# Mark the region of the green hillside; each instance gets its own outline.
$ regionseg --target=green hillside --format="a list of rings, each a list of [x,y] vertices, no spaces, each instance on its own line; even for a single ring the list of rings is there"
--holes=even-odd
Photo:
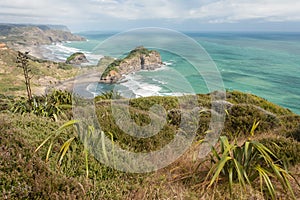
[[[210,158],[213,154],[207,156],[207,160],[198,160],[196,152],[199,147],[199,143],[209,128],[208,124],[210,120],[210,95],[198,95],[199,107],[203,108],[206,112],[199,112],[199,125],[194,142],[189,150],[174,163],[162,169],[155,172],[140,174],[134,174],[121,172],[100,163],[89,153],[88,158],[88,178],[87,176],[86,159],[82,142],[74,132],[74,128],[70,127],[61,132],[54,141],[48,162],[45,162],[50,140],[39,151],[35,152],[36,148],[50,135],[56,132],[60,126],[72,118],[60,116],[56,122],[53,118],[43,117],[37,113],[11,113],[7,103],[13,100],[2,101],[2,110],[0,116],[1,131],[0,138],[0,145],[2,149],[0,153],[0,174],[1,180],[0,193],[4,198],[11,199],[21,198],[28,199],[51,199],[56,198],[77,199],[177,199],[179,194],[182,199],[211,199],[243,199],[255,198],[259,199],[270,198],[265,185],[263,195],[260,190],[259,178],[255,180],[259,184],[248,185],[243,189],[238,183],[234,183],[231,198],[228,184],[228,180],[221,178],[215,186],[207,188],[205,178],[211,166]],[[227,101],[233,104],[228,109],[222,136],[227,136],[231,142],[236,139],[240,144],[248,139],[254,122],[260,122],[252,139],[266,145],[277,155],[278,159],[288,163],[289,169],[296,180],[300,178],[299,170],[300,164],[300,154],[299,132],[300,117],[289,110],[276,105],[256,96],[235,91],[227,92]],[[178,97],[152,97],[133,99],[129,101],[128,107],[132,117],[137,124],[144,125],[150,122],[147,111],[153,104],[158,104],[164,107],[168,114],[167,124],[157,135],[144,139],[138,139],[124,133],[116,124],[112,115],[110,95],[95,97],[96,112],[102,128],[108,139],[112,136],[114,144],[131,151],[142,152],[152,151],[160,148],[169,142],[174,136],[174,132],[180,124],[180,118],[175,111],[178,107]],[[272,179],[276,188],[276,198],[292,199],[291,195],[283,189],[279,181]],[[60,150],[63,144],[73,137],[75,138],[66,154],[61,162],[58,161],[61,156]],[[291,179],[291,184],[295,194],[296,198],[300,198],[300,190],[295,180]],[[56,93],[56,98],[48,97],[48,99],[61,99],[64,93]],[[52,104],[58,106],[64,102],[55,100]],[[65,108],[63,113],[69,113],[69,108]],[[120,99],[115,101],[125,101]]]

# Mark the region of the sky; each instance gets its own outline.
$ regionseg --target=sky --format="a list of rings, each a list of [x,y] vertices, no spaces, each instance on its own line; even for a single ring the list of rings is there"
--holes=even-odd
[[[134,28],[151,27],[157,27],[168,28],[183,31],[281,31],[300,32],[300,0],[0,0],[0,23],[23,23],[46,24],[60,24],[67,25],[73,32],[88,31],[122,31]]]

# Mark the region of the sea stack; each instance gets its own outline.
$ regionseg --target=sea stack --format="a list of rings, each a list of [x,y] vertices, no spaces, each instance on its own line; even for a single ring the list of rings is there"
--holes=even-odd
[[[67,58],[66,63],[66,64],[81,65],[82,63],[86,63],[89,62],[84,54],[80,52],[75,52],[77,53],[74,53],[70,56]]]
[[[100,82],[105,83],[115,83],[119,81],[122,77],[124,75],[125,75],[142,70],[154,70],[161,67],[163,65],[160,54],[157,51],[153,50],[149,50],[145,48],[142,46],[140,46],[131,51],[124,59],[118,59],[114,61],[110,64],[108,66],[103,73],[100,79]]]

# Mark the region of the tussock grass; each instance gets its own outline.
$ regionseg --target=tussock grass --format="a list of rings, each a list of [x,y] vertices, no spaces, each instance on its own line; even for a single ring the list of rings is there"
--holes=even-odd
[[[48,165],[41,160],[40,156],[33,153],[35,146],[35,142],[48,133],[40,131],[46,128],[42,126],[47,124],[47,119],[41,119],[31,116],[31,118],[37,120],[35,124],[25,118],[17,115],[13,115],[1,114],[0,117],[0,145],[1,149],[0,154],[0,199],[40,199],[71,198],[82,198],[85,194],[89,186],[86,182],[80,182],[74,178],[63,175],[50,169]],[[48,129],[55,128],[51,125],[45,127]],[[23,128],[19,128],[22,124]]]
[[[32,113],[14,114],[7,111],[8,102],[10,98],[5,96],[1,97],[0,106],[3,110],[0,114],[0,163],[0,196],[9,199],[20,197],[26,199],[37,198],[46,199],[50,198],[83,199],[222,199],[244,199],[255,198],[260,199],[269,198],[267,187],[263,187],[262,195],[258,177],[253,183],[253,188],[246,184],[245,188],[233,180],[230,190],[227,178],[220,178],[218,182],[207,189],[203,193],[203,187],[208,185],[210,181],[205,179],[210,168],[210,157],[200,161],[197,156],[201,140],[209,128],[210,116],[210,95],[198,95],[199,108],[203,108],[199,115],[199,128],[194,142],[191,148],[174,163],[159,171],[143,174],[131,174],[117,171],[100,163],[84,149],[84,141],[78,139],[74,128],[63,129],[51,145],[51,155],[48,151],[49,144],[40,148],[38,152],[34,153],[35,149],[48,137],[56,132],[66,121],[62,118],[56,122],[48,117],[42,117]],[[277,162],[283,167],[285,157],[293,158],[287,160],[289,168],[294,176],[299,178],[299,153],[298,149],[299,143],[296,139],[300,117],[285,109],[272,104],[258,97],[237,92],[228,92],[228,100],[234,105],[227,110],[227,117],[222,135],[228,137],[228,144],[233,144],[235,137],[239,141],[238,146],[244,143],[249,136],[254,122],[260,122],[252,139],[263,144],[273,152],[278,159],[283,162]],[[130,136],[121,130],[116,124],[111,111],[111,99],[107,99],[95,98],[96,110],[99,122],[106,136],[111,139],[114,144],[131,151],[140,152],[152,151],[160,148],[169,142],[174,136],[174,131],[178,129],[182,113],[176,97],[149,97],[130,100],[128,107],[131,116],[137,124],[147,125],[150,119],[147,112],[154,104],[159,104],[166,110],[167,122],[161,131],[156,135],[150,138],[138,139]],[[279,198],[288,199],[292,196],[284,190],[280,183],[271,178],[276,188],[275,195]],[[300,198],[299,186],[291,180],[291,185],[295,193],[296,198]],[[120,99],[115,101],[125,101]],[[221,150],[216,147],[216,151]]]

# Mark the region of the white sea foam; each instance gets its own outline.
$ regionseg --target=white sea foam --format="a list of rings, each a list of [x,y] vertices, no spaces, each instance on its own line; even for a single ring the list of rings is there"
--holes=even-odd
[[[165,71],[171,69],[166,65],[161,65],[160,67],[153,70],[151,71]]]
[[[162,63],[166,65],[168,66],[173,64],[174,63],[170,62],[165,61],[165,62]]]
[[[86,88],[86,90],[94,95],[95,98],[97,95],[99,95],[99,93],[101,92],[97,91],[98,87],[98,83],[90,83]]]
[[[181,96],[188,95],[191,93],[183,93],[177,92],[174,92],[170,93],[161,93],[162,96]]]
[[[50,45],[46,45],[43,47],[49,51],[46,51],[43,56],[50,60],[59,61],[64,61],[72,54],[76,52],[80,52],[84,53],[89,63],[83,64],[86,65],[96,65],[102,56],[103,55],[98,55],[90,53],[92,52],[82,50],[77,48],[72,47],[68,47],[63,44],[65,43],[58,43]]]
[[[65,61],[67,57],[69,57],[71,54],[79,51],[80,50],[72,47],[67,47],[62,44],[64,43],[55,43],[57,44],[47,45],[42,46],[47,50],[44,54],[43,56],[50,60],[59,61]]]
[[[123,81],[120,85],[124,86],[125,87],[132,93],[137,97],[157,96],[161,96],[161,94],[159,92],[162,88],[157,85],[147,83],[145,80],[142,80],[143,77],[139,75],[135,74],[131,74],[126,76],[125,75],[124,83]],[[124,91],[120,91],[121,94],[126,92]]]
[[[67,47],[62,44],[64,43],[58,43],[55,45],[51,47],[54,47],[54,50],[57,50],[63,53],[68,53],[66,54],[74,53],[78,51],[79,51],[79,49],[72,47]]]
[[[89,62],[90,63],[86,63],[86,65],[95,65],[99,62],[98,61],[104,56],[100,55],[93,54],[89,52],[83,51],[83,53],[84,53],[86,57]]]
[[[91,83],[87,86],[86,90],[87,88],[87,91],[91,92],[95,92],[97,88],[98,83]]]
[[[132,74],[126,75],[122,83],[118,83],[123,87],[118,88],[118,91],[123,95],[127,97],[136,97],[159,96],[181,96],[187,94],[194,94],[193,88],[189,83],[180,73],[173,69],[169,67],[165,66],[165,69],[169,71],[157,73],[152,71],[150,72],[140,72]]]
[[[155,78],[153,78],[151,79],[155,82],[158,82],[159,84],[166,85],[168,83],[165,81],[159,80]]]

